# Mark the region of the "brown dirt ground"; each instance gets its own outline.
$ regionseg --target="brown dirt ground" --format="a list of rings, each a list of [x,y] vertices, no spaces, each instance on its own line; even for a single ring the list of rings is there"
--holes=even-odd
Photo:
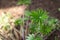
[[[26,8],[26,6],[24,5],[19,6],[16,4],[18,0],[1,0],[0,3],[0,15],[5,12],[6,13],[11,13],[11,14],[14,18],[18,18],[19,16],[23,15]]]

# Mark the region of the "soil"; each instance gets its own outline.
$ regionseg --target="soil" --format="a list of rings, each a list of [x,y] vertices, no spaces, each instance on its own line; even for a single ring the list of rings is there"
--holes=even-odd
[[[0,0],[0,8],[4,8],[15,7],[18,0]]]

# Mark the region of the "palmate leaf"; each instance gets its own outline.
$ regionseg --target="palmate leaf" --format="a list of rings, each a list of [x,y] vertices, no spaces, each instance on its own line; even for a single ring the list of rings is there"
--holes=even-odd
[[[29,36],[27,36],[26,40],[34,40],[34,34],[29,34]]]
[[[30,31],[31,29],[32,33],[37,32],[39,32],[40,29],[42,32],[42,34],[45,30],[44,31],[45,27],[43,22],[48,18],[48,12],[47,12],[42,9],[38,9],[36,10],[31,11],[31,13],[29,14],[31,22],[32,26],[31,24]],[[42,26],[42,24],[43,24],[43,25]]]
[[[23,18],[19,18],[17,19],[16,19],[14,23],[16,26],[21,25],[23,25]]]
[[[58,20],[50,17],[48,16],[48,12],[43,10],[44,9],[36,9],[38,10],[34,10],[30,12],[27,13],[29,13],[28,16],[30,18],[31,22],[29,26],[31,27],[29,27],[30,29],[30,33],[34,34],[37,33],[41,33],[42,36],[47,35],[52,31],[52,29],[56,28],[56,23],[57,25]],[[37,36],[35,37],[31,37],[33,38],[29,37],[28,40],[33,40],[31,39],[36,40],[43,40],[39,37],[41,36]]]
[[[36,24],[30,24],[29,27],[30,25],[29,30],[30,28],[30,33],[34,33],[39,31],[37,31],[38,29],[36,28],[38,28]],[[36,29],[37,29],[37,30],[36,31]]]
[[[48,14],[47,16],[48,12],[47,12],[42,9],[36,9],[38,10],[31,11],[31,12],[30,16],[31,20],[39,22],[39,21],[43,21],[42,22],[48,18]]]
[[[36,32],[40,32],[39,31],[44,35],[48,34],[50,32],[52,32],[50,31],[54,28],[53,24],[54,26],[58,20],[53,18],[50,18],[49,20],[48,12],[43,10],[44,9],[39,9],[31,11],[31,13],[29,14],[31,22],[31,24],[32,24],[30,28],[32,29],[29,29],[33,32],[32,33]],[[47,23],[46,24],[46,22],[47,22]]]
[[[40,36],[40,35],[35,36],[34,34],[30,34],[28,35],[26,40],[43,40]]]
[[[46,35],[51,32],[52,28],[51,27],[47,25],[42,25],[44,26],[40,27],[40,32],[44,35]]]
[[[55,29],[57,24],[58,20],[53,18],[54,19],[50,18],[49,20],[47,19],[48,20],[43,23],[45,25],[41,25],[40,28],[40,32],[44,35],[50,34],[49,33],[53,30],[51,29]],[[47,23],[46,24],[46,22],[47,22]]]
[[[57,19],[51,18],[53,19],[48,20],[48,24],[51,25],[56,24],[58,21],[58,19]]]

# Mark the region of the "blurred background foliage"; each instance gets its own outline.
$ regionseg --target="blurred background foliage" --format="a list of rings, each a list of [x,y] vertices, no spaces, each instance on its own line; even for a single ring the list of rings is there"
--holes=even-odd
[[[31,2],[31,0],[18,0],[17,4],[20,5],[29,5]]]

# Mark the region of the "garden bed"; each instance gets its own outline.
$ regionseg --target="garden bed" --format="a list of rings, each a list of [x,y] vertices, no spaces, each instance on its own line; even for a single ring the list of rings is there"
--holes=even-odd
[[[8,1],[8,0],[6,0],[4,1],[4,0],[1,0],[0,3],[1,3],[1,6],[0,6],[0,15],[1,13],[11,13],[11,14],[13,16],[14,19],[16,19],[22,16],[22,18],[24,18],[22,15],[24,15],[24,12],[26,8],[29,10],[29,11],[27,11],[29,13],[29,11],[33,11],[36,10],[36,12],[39,12],[36,9],[39,9],[40,8],[40,9],[43,9],[43,13],[45,9],[47,12],[49,12],[49,15],[50,17],[53,17],[57,19],[60,19],[59,15],[60,16],[60,10],[59,10],[59,7],[60,7],[60,0],[32,0],[30,4],[29,3],[26,3],[26,4],[29,4],[27,7],[26,5],[18,5],[16,4],[18,0],[10,0]],[[22,39],[25,40],[26,37],[25,36],[27,36],[30,33],[30,30],[29,30],[29,23],[31,22],[31,20],[26,20],[26,21],[24,21],[26,23],[22,24],[24,30],[26,30],[23,32],[23,38],[22,37],[20,37],[21,34],[20,35],[18,31],[20,31],[20,29],[19,29],[21,27],[21,25],[17,25],[18,26],[12,29],[12,32],[14,36],[16,36],[15,38],[17,38],[17,40],[21,40]],[[45,40],[55,40],[55,35],[60,35],[59,33],[60,33],[60,30],[54,30],[52,29],[53,31],[50,32],[50,35],[47,35],[46,38],[44,37]],[[40,33],[39,34],[38,33],[35,33],[41,36]],[[60,37],[57,36],[58,37],[58,40],[59,40]],[[7,39],[7,40],[10,40],[10,39]],[[6,38],[8,38],[8,36]],[[13,38],[11,40],[13,40]],[[20,13],[22,13],[20,14]],[[26,25],[24,26],[24,25]],[[15,28],[17,28],[15,29]],[[44,28],[44,29],[46,29]],[[16,29],[18,29],[16,30]],[[17,31],[17,30],[19,30]],[[34,35],[36,35],[34,34]],[[17,36],[17,35],[19,35]],[[17,11],[18,10],[18,11]],[[41,11],[41,10],[40,10]],[[15,14],[14,14],[15,13]],[[39,16],[39,15],[38,16]],[[39,19],[38,19],[39,20]],[[54,19],[53,20],[54,20]],[[18,23],[18,22],[17,22]],[[16,25],[15,25],[16,26]],[[15,30],[16,30],[16,31]],[[32,36],[33,36],[33,35]],[[21,38],[21,39],[20,38]]]

